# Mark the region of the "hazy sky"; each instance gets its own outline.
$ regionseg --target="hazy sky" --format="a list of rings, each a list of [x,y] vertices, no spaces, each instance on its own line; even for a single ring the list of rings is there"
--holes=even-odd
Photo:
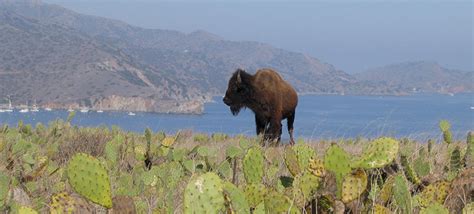
[[[274,46],[294,51],[307,53],[323,61],[333,64],[338,68],[350,73],[358,72],[372,67],[405,61],[423,60],[436,61],[447,67],[466,70],[474,70],[473,59],[473,1],[350,1],[346,0],[324,1],[282,1],[262,0],[258,1],[216,0],[173,1],[131,0],[127,1],[97,0],[46,0],[82,13],[118,19],[134,25],[150,28],[169,29],[190,32],[197,30],[205,30],[230,40],[250,40],[268,43]]]

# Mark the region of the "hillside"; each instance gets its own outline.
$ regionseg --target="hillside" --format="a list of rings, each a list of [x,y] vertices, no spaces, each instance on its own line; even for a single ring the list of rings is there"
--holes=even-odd
[[[354,81],[354,78],[328,64],[306,55],[287,51],[264,44],[255,42],[240,42],[228,41],[204,31],[199,31],[187,34],[176,31],[141,28],[129,25],[123,22],[98,17],[79,14],[61,7],[54,5],[28,1],[18,1],[14,3],[4,3],[4,7],[19,14],[46,22],[68,27],[108,44],[118,48],[131,56],[136,60],[144,64],[155,66],[168,75],[172,75],[188,86],[190,90],[197,90],[201,92],[210,92],[214,94],[222,94],[225,89],[228,77],[236,68],[241,67],[253,72],[257,69],[263,67],[277,68],[282,74],[287,79],[296,87],[299,92],[326,93],[341,93],[346,85]]]
[[[0,49],[2,53],[0,60],[0,93],[3,97],[7,95],[12,96],[15,105],[24,104],[36,100],[37,105],[63,108],[85,106],[110,110],[154,111],[158,112],[173,111],[197,111],[190,109],[180,109],[179,103],[189,102],[194,95],[189,93],[183,94],[184,88],[176,79],[171,76],[160,75],[155,68],[137,62],[125,53],[116,48],[79,33],[73,29],[24,17],[3,9],[0,12]]]
[[[389,65],[369,70],[355,75],[358,80],[372,82],[370,83],[380,85],[380,88],[385,87],[389,90],[404,92],[418,92],[441,93],[449,93],[470,92],[474,92],[474,73],[470,72],[448,69],[443,67],[437,63],[433,62],[417,61],[419,62],[407,62]]]

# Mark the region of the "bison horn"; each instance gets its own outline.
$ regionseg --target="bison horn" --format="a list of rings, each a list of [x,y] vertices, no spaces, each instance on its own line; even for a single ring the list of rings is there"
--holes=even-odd
[[[237,73],[237,83],[241,83],[242,82],[240,72],[241,74],[240,69]]]

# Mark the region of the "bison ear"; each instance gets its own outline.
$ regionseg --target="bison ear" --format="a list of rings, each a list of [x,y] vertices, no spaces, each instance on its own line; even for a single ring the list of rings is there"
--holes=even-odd
[[[238,69],[237,76],[237,83],[240,84],[242,82],[241,75],[240,76],[241,71],[239,70]]]

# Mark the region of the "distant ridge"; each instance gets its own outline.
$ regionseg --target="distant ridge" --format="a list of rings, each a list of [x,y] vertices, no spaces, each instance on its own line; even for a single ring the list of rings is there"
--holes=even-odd
[[[444,68],[436,62],[422,61],[416,61],[412,62],[406,62],[370,69],[367,71],[355,75],[359,80],[372,82],[377,84],[384,85],[389,89],[397,89],[400,91],[404,91],[440,93],[449,93],[472,92],[474,91],[474,72],[463,71]]]

